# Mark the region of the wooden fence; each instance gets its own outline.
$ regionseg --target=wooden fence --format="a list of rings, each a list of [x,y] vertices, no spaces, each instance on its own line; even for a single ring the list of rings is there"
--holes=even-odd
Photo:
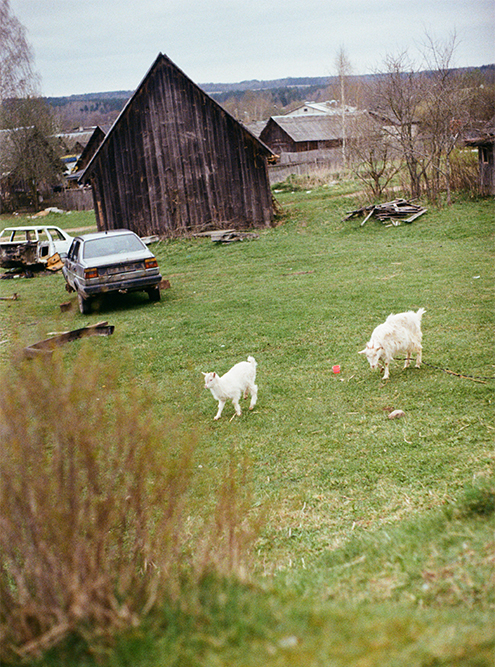
[[[68,189],[60,193],[55,194],[50,198],[49,202],[44,202],[43,206],[53,206],[65,210],[73,210],[77,211],[86,210],[92,210],[94,207],[92,190],[89,186],[84,188],[72,189]]]

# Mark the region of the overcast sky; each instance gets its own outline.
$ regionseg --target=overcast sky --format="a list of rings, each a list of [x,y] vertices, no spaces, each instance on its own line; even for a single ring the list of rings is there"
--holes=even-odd
[[[164,53],[196,83],[227,83],[255,79],[276,79],[288,77],[327,76],[336,74],[335,60],[339,49],[344,48],[355,74],[370,73],[380,68],[386,55],[399,53],[406,49],[418,64],[426,33],[443,43],[455,32],[458,44],[453,64],[462,67],[495,63],[495,0],[316,0],[176,0],[10,0],[11,9],[27,30],[28,41],[34,49],[36,71],[41,75],[41,93],[46,96],[65,96],[73,94],[136,89],[160,51]]]

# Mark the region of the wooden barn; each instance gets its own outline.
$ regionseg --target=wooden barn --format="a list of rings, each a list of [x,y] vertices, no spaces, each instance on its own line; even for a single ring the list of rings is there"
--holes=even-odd
[[[272,116],[260,135],[260,139],[270,147],[275,153],[293,153],[314,150],[330,149],[342,146],[343,137],[342,116],[319,113],[306,116]]]
[[[267,162],[274,157],[272,151],[197,86],[165,55],[159,54],[149,71],[103,140],[84,171],[82,179],[92,185],[98,229],[128,228],[143,236],[154,235],[169,236],[226,227],[241,229],[271,225],[273,220],[273,200],[269,184]]]

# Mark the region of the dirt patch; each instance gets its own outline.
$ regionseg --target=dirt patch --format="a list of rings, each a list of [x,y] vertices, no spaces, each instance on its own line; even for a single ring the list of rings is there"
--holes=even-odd
[[[96,226],[92,226],[90,227],[82,227],[67,229],[66,231],[69,233],[74,233],[83,232],[90,233],[98,230]]]

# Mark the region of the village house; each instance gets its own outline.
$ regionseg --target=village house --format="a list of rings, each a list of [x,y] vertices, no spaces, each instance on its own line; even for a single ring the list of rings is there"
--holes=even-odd
[[[287,116],[300,116],[320,114],[326,114],[335,115],[337,114],[342,115],[342,107],[337,100],[330,100],[322,102],[306,102],[284,115]],[[358,110],[356,107],[344,106],[345,113],[352,113]]]
[[[129,228],[141,236],[155,235],[168,236],[221,228],[248,228],[272,225],[274,211],[269,182],[267,161],[274,158],[272,151],[182,72],[167,56],[160,54],[89,161],[81,179],[92,186],[98,229]]]

